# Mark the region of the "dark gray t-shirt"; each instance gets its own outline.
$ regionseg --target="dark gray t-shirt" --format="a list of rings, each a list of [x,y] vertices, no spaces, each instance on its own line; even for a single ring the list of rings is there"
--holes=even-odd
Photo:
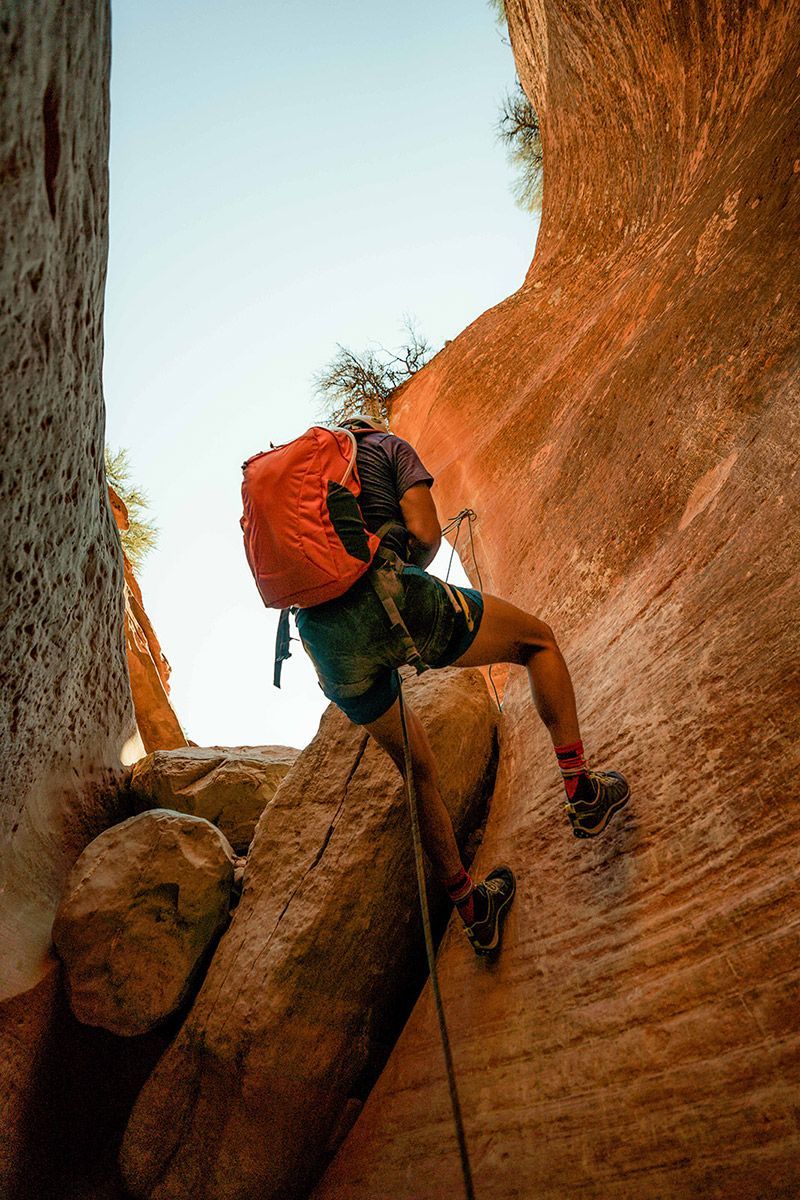
[[[374,533],[386,521],[395,521],[401,525],[405,525],[399,500],[411,486],[421,483],[432,484],[434,479],[424,466],[413,447],[397,435],[377,431],[357,436],[357,467],[361,483],[360,505],[367,528]],[[387,535],[384,544],[404,557],[407,549],[407,536],[392,534]]]

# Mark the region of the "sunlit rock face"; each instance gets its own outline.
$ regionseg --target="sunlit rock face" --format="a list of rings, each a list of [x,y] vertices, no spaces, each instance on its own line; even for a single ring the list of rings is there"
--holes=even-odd
[[[217,825],[238,854],[245,855],[252,840],[258,820],[298,756],[299,750],[282,746],[229,748],[192,748],[155,752],[138,761],[133,770],[129,787],[133,807],[137,811],[152,808],[167,808],[203,817]]]
[[[123,746],[134,730],[122,635],[122,560],[103,478],[102,323],[107,241],[107,183],[109,22],[106,4],[46,1],[35,5],[3,4],[0,170],[2,174],[0,289],[0,366],[2,377],[0,510],[2,514],[0,656],[4,712],[0,735],[0,793],[3,805],[0,910],[0,988],[3,1061],[0,1102],[3,1113],[3,1171],[12,1169],[23,1125],[29,1085],[53,997],[54,960],[49,951],[51,923],[67,871],[85,844],[110,821],[108,788],[117,781]]]
[[[313,742],[302,752],[262,816],[249,853],[242,896],[187,1019],[138,1098],[123,1143],[121,1161],[126,1184],[134,1197],[162,1200],[300,1200],[358,1110],[424,978],[424,956],[407,808],[400,774],[376,743],[331,705]],[[424,721],[441,766],[442,792],[462,844],[481,819],[495,776],[497,714],[479,671],[430,671],[408,685],[408,696]],[[435,887],[432,902],[439,929],[446,897]]]
[[[144,606],[142,594],[131,563],[123,550],[125,611],[124,632],[131,689],[137,725],[144,751],[148,752],[187,746],[187,741],[169,698],[169,681],[171,669]],[[126,504],[110,485],[109,498],[117,527],[122,533],[129,528],[129,517]]]
[[[104,831],[85,848],[70,872],[53,926],[53,943],[64,964],[70,1005],[78,1020],[123,1036],[140,1035],[160,1023],[182,1005],[214,942],[228,922],[236,856],[222,833],[204,818],[156,808],[130,818]]]
[[[478,1195],[520,1198],[736,1197],[746,1200],[800,1195],[800,1155],[796,1103],[800,1078],[800,941],[797,919],[799,695],[797,614],[800,492],[796,337],[798,174],[796,131],[798,4],[508,2],[513,46],[524,83],[543,119],[545,205],[536,255],[521,290],[476,321],[401,392],[392,420],[437,477],[435,495],[443,518],[468,505],[477,510],[476,555],[485,585],[552,623],[574,672],[587,748],[593,761],[626,771],[634,789],[629,809],[598,842],[576,842],[565,821],[549,741],[535,720],[519,668],[509,682],[497,792],[477,867],[509,860],[520,876],[502,957],[493,971],[477,964],[451,929],[439,957]],[[355,1127],[315,1198],[430,1200],[460,1195],[459,1167],[430,996],[426,991]]]

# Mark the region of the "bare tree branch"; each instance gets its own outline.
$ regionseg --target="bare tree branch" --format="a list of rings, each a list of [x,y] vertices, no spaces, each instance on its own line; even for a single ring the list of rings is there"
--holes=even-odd
[[[322,415],[330,423],[336,424],[360,412],[387,422],[389,400],[396,389],[429,361],[434,352],[432,345],[419,330],[414,319],[406,314],[403,324],[406,336],[402,345],[395,352],[379,344],[358,354],[345,345],[337,344],[335,356],[313,377],[314,389],[322,403]]]

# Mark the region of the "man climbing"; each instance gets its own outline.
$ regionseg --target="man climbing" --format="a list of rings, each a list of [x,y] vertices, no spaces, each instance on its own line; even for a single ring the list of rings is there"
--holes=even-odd
[[[575,837],[595,837],[628,801],[630,788],[620,773],[590,771],[584,756],[571,678],[550,626],[496,596],[446,584],[426,572],[441,543],[441,526],[430,490],[433,479],[410,444],[387,431],[381,422],[359,415],[343,423],[357,436],[356,464],[361,483],[359,503],[367,529],[374,532],[391,521],[396,524],[382,539],[383,562],[394,560],[400,581],[396,604],[421,659],[431,667],[471,667],[502,663],[526,665],[535,706],[551,737],[566,792],[565,806]],[[296,622],[304,647],[314,663],[324,693],[354,722],[365,727],[404,773],[404,752],[397,667],[407,659],[389,624],[385,609],[367,575],[337,599],[297,610]],[[436,873],[457,908],[473,948],[479,954],[493,953],[499,946],[502,920],[514,898],[515,878],[509,866],[498,866],[480,883],[474,884],[461,859],[450,818],[439,789],[436,765],[423,725],[407,703],[405,709],[423,843]]]

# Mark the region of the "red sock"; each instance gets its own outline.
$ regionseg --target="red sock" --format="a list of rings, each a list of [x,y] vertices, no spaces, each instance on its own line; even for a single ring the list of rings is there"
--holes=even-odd
[[[580,740],[563,746],[555,747],[555,751],[563,779],[568,798],[572,800],[581,778],[586,775],[587,765],[585,760],[583,744]]]
[[[463,868],[457,874],[443,882],[451,900],[454,904],[465,924],[472,924],[475,918],[474,903],[474,885],[468,872]]]

